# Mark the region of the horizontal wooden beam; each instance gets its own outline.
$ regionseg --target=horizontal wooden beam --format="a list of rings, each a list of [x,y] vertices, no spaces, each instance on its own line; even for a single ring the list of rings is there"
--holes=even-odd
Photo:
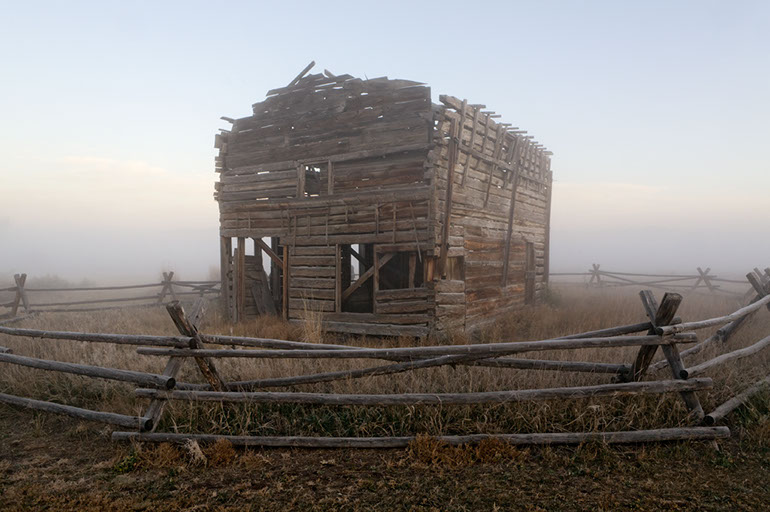
[[[684,427],[675,428],[629,431],[564,433],[498,434],[480,434],[445,436],[438,436],[434,439],[454,446],[478,443],[490,439],[503,441],[515,445],[570,445],[594,442],[614,444],[677,441],[684,440],[710,440],[728,438],[731,431],[726,427]],[[413,436],[393,437],[325,437],[293,436],[240,436],[196,434],[120,432],[113,432],[112,440],[118,442],[166,442],[183,444],[192,441],[204,443],[213,443],[225,439],[235,446],[326,448],[404,448],[417,438]]]
[[[176,383],[174,378],[155,374],[119,369],[107,368],[89,365],[40,359],[6,353],[0,348],[0,362],[45,370],[127,382],[164,389],[172,389]]]
[[[627,336],[573,339],[558,339],[523,342],[514,342],[468,345],[456,345],[376,349],[306,350],[254,350],[232,349],[199,350],[189,349],[174,349],[139,347],[136,352],[142,355],[169,356],[244,358],[300,358],[355,359],[359,358],[386,359],[402,356],[410,357],[451,355],[456,354],[483,354],[489,357],[536,351],[582,349],[580,348],[605,348],[629,346],[663,345],[679,343],[691,343],[697,341],[697,337],[687,332],[669,337],[662,337],[654,335],[640,336]]]
[[[190,391],[186,390],[164,391],[153,389],[136,389],[136,396],[142,398],[195,401],[266,403],[286,403],[340,405],[456,405],[502,403],[537,400],[587,398],[601,396],[613,396],[629,394],[655,394],[709,389],[714,386],[710,377],[685,380],[649,381],[553,388],[463,393],[415,393],[393,394],[347,394],[291,392],[244,392]]]
[[[32,329],[14,328],[0,326],[0,334],[45,339],[61,339],[79,341],[128,345],[156,346],[185,348],[190,347],[190,343],[192,338],[180,336],[165,336],[143,335],[88,333],[61,331],[49,331]]]
[[[62,414],[81,419],[116,425],[128,428],[140,429],[147,425],[147,421],[142,418],[113,413],[94,411],[86,409],[44,401],[25,398],[7,394],[0,393],[0,403],[53,413]]]

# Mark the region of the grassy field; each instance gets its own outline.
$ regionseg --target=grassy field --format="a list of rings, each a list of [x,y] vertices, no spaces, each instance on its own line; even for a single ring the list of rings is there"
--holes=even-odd
[[[764,476],[770,467],[770,427],[766,396],[761,396],[728,420],[736,435],[718,452],[705,443],[680,443],[656,446],[612,447],[591,444],[576,448],[518,450],[492,441],[475,447],[449,448],[427,436],[444,434],[612,430],[671,427],[687,424],[687,411],[677,395],[455,407],[338,407],[287,405],[232,406],[173,404],[158,430],[261,435],[322,435],[367,436],[423,434],[408,450],[360,451],[271,450],[235,450],[227,444],[187,449],[168,446],[122,446],[109,443],[109,428],[0,407],[0,492],[6,503],[18,507],[102,508],[111,502],[117,509],[134,508],[234,508],[248,502],[256,508],[313,508],[450,510],[509,509],[553,510],[638,508],[751,510],[770,497]],[[452,343],[534,340],[645,320],[641,304],[635,293],[570,287],[556,290],[545,305],[523,310],[471,339],[459,333],[451,338]],[[393,375],[295,387],[304,391],[373,393],[479,391],[532,388],[609,382],[610,376],[458,366],[427,369]],[[140,414],[146,403],[133,397],[133,386],[4,365],[0,377],[0,391],[128,414]],[[77,342],[0,337],[0,343],[18,354],[161,373],[166,360],[136,355],[133,348]],[[82,314],[46,314],[25,321],[20,326],[61,330],[161,334],[177,333],[165,311],[151,309]],[[294,327],[271,317],[232,327],[212,312],[203,325],[204,332],[383,347],[414,345],[414,339],[343,338],[322,333],[313,314],[303,327]],[[362,367],[366,362],[317,360],[220,360],[219,370],[228,381],[295,375],[333,369]],[[761,355],[713,373],[715,389],[698,394],[707,412],[736,391],[770,372],[770,357]],[[685,297],[679,316],[690,321],[724,314],[740,307],[734,299],[695,295]],[[547,358],[626,363],[633,361],[635,348],[549,352]],[[730,349],[745,347],[770,333],[770,314],[760,310],[730,343]],[[181,380],[201,383],[195,364],[187,364]],[[726,349],[714,347],[686,362],[691,365]],[[67,492],[82,501],[68,501]],[[51,478],[57,485],[41,485]]]

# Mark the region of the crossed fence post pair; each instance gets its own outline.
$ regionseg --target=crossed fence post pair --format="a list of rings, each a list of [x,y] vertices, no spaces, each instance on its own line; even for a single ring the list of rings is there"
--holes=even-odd
[[[4,304],[0,304],[0,306],[10,307],[11,311],[9,316],[14,318],[17,314],[20,306],[23,306],[25,313],[30,313],[31,309],[26,290],[25,289],[27,274],[23,273],[14,275],[15,286],[6,289],[3,291],[15,291],[15,297],[11,302]]]
[[[191,338],[189,348],[196,349],[201,349],[205,348],[201,340],[198,327],[205,313],[205,299],[199,298],[192,307],[189,314],[186,314],[181,304],[177,300],[167,304],[166,308],[180,334]],[[194,357],[199,369],[214,391],[225,391],[225,384],[211,359],[203,357]],[[153,399],[144,414],[143,429],[155,430],[162,414],[166,400]],[[172,356],[167,363],[162,376],[176,379],[188,356]],[[170,281],[170,276],[166,279]]]

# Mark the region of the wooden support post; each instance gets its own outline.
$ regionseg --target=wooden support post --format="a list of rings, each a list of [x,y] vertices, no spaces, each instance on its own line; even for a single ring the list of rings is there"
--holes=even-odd
[[[282,282],[282,311],[284,320],[288,320],[289,316],[289,279],[290,273],[289,250],[288,245],[283,244],[283,259]]]
[[[298,198],[303,198],[305,195],[305,190],[306,172],[304,164],[298,163],[297,166],[297,191],[296,193]]]
[[[536,266],[534,244],[533,242],[526,242],[525,276],[525,304],[529,305],[534,304],[535,300],[536,272]]]
[[[335,244],[335,249],[335,312],[339,313],[343,310],[341,306],[342,302],[342,252],[340,244]]]
[[[408,281],[408,288],[413,289],[415,286],[415,278],[417,258],[419,251],[418,252],[409,254]]]
[[[505,133],[503,125],[498,125],[495,147],[493,153],[494,162],[499,160],[503,145],[503,141]],[[484,207],[487,206],[490,194],[491,184],[494,178],[494,174],[497,168],[497,164],[493,163],[490,167],[484,202]]]
[[[654,295],[650,290],[644,290],[639,293],[645,310],[652,326],[648,332],[656,332],[656,328],[665,325],[669,325],[674,318],[676,311],[682,302],[682,296],[677,293],[667,293],[663,296],[663,300],[659,307]],[[688,375],[677,347],[672,345],[662,347],[673,378],[682,380],[687,379]],[[646,371],[655,355],[655,349],[651,347],[641,347],[631,372],[634,380],[640,380]],[[682,398],[693,416],[698,420],[703,419],[704,413],[697,395],[692,391],[681,392]]]
[[[547,169],[546,176],[548,180],[545,212],[546,216],[544,247],[544,282],[548,285],[550,278],[550,234],[551,212],[551,207],[553,183],[550,168],[550,160],[546,160]]]
[[[245,303],[245,267],[246,241],[245,237],[238,237],[237,242],[235,264],[235,272],[234,289],[233,294],[235,298],[235,322],[239,322],[244,319]]]
[[[467,173],[470,166],[476,133],[477,131],[478,119],[482,108],[476,107],[474,111],[473,121],[471,135],[468,147],[467,159],[466,159],[461,180],[461,185],[464,185]]]
[[[376,245],[373,248],[373,276],[372,297],[373,311],[375,314],[378,313],[377,308],[377,302],[376,297],[379,290],[380,275],[379,272],[380,266],[379,261],[380,257]]]
[[[510,254],[510,247],[512,240],[513,228],[515,216],[515,210],[516,194],[519,178],[519,157],[523,144],[521,144],[518,137],[514,137],[514,146],[513,161],[514,175],[512,179],[512,185],[508,217],[508,221],[504,248],[503,263],[501,283],[501,287],[507,286]]]
[[[233,321],[231,288],[232,280],[232,241],[231,237],[220,236],[220,280],[221,278],[220,290],[222,305],[229,320]]]
[[[22,304],[26,313],[30,313],[30,306],[25,288],[27,274],[14,274],[14,280],[16,284],[16,290],[15,297],[11,305],[11,317],[16,316],[20,304]]]
[[[332,160],[327,160],[327,195],[334,195],[334,179],[333,164]]]
[[[441,241],[441,247],[439,263],[439,274],[441,278],[446,278],[446,266],[448,257],[450,225],[454,183],[454,173],[456,164],[457,150],[457,141],[456,132],[457,130],[456,123],[452,120],[450,131],[450,138],[448,146],[447,192],[446,192]]]

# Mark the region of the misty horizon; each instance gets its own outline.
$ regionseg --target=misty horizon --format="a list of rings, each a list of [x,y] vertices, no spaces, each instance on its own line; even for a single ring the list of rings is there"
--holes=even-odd
[[[360,47],[350,42],[372,37],[365,25],[306,44],[267,48],[260,41],[279,40],[285,19],[296,22],[298,32],[333,22],[335,16],[318,6],[307,6],[308,16],[296,20],[289,6],[221,13],[226,31],[212,31],[205,5],[159,5],[149,21],[139,8],[99,5],[52,6],[46,12],[20,4],[0,46],[7,72],[1,94],[0,151],[4,160],[0,176],[4,197],[0,205],[0,277],[25,272],[31,276],[56,275],[72,281],[121,282],[155,278],[168,269],[188,278],[207,278],[219,264],[218,208],[214,197],[214,133],[229,126],[220,116],[240,117],[271,88],[284,86],[313,58],[320,69],[366,77],[388,76],[421,81],[431,86],[434,101],[444,92],[484,103],[504,116],[501,120],[526,129],[553,152],[554,186],[551,223],[551,272],[579,272],[598,262],[606,269],[641,272],[692,272],[696,266],[710,267],[715,274],[740,277],[754,267],[770,265],[770,239],[764,235],[770,222],[765,193],[770,185],[770,162],[763,151],[770,132],[768,32],[770,5],[751,1],[727,11],[716,4],[656,2],[622,7],[606,1],[587,5],[499,5],[484,38],[459,47],[451,60],[435,55],[435,43],[393,12],[383,12],[380,23],[401,27],[407,36]],[[525,52],[505,50],[505,58],[481,48],[513,46],[505,19],[515,16],[530,21],[517,29],[516,38],[533,43]],[[409,6],[436,24],[452,22],[451,10]],[[259,35],[252,32],[249,19],[266,21]]]

